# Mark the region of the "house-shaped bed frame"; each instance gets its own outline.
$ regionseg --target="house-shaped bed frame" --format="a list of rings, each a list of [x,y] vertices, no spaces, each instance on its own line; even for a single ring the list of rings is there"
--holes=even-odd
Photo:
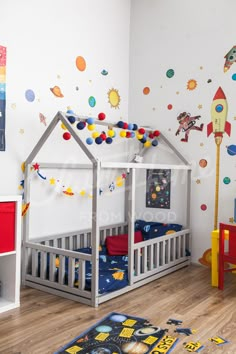
[[[190,264],[190,255],[191,241],[189,225],[190,221],[190,200],[191,168],[187,161],[167,139],[161,133],[157,140],[164,141],[180,160],[183,164],[175,165],[142,163],[137,163],[135,158],[130,162],[102,162],[93,155],[86,144],[82,141],[73,125],[68,120],[68,113],[58,112],[28,157],[25,162],[24,197],[26,204],[30,202],[30,169],[36,156],[58,123],[61,121],[90,160],[92,164],[77,164],[39,163],[41,168],[92,169],[93,179],[92,220],[92,228],[64,234],[51,235],[33,239],[29,229],[30,208],[24,217],[23,224],[22,279],[23,284],[32,287],[96,307],[101,303],[145,284],[186,266]],[[137,169],[159,169],[186,170],[187,175],[186,182],[186,228],[180,231],[134,244],[135,202],[135,173]],[[104,244],[107,235],[117,235],[128,231],[128,273],[129,285],[121,289],[109,293],[99,294],[99,245]],[[125,208],[126,222],[115,225],[100,226],[98,220],[100,176],[101,170],[109,168],[127,170],[126,186],[125,190],[126,196]],[[85,270],[87,261],[92,262],[92,274],[91,289],[85,289]],[[92,247],[91,255],[73,251],[81,247]],[[94,124],[117,127],[118,125],[96,120]],[[79,264],[78,270],[79,282],[75,285],[75,263]],[[73,115],[77,121],[86,121],[87,117]],[[147,149],[141,149],[136,156],[142,156]],[[64,267],[67,262],[67,271]],[[56,259],[60,260],[56,265]]]

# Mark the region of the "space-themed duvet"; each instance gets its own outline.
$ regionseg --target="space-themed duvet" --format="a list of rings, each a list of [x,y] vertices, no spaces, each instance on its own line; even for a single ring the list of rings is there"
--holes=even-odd
[[[128,256],[114,256],[108,255],[107,251],[106,246],[101,246],[99,253],[99,294],[102,294],[113,291],[118,290],[128,285]],[[86,260],[85,265],[85,290],[91,290],[92,274],[92,262]],[[79,282],[79,263],[77,259],[75,259],[75,286],[78,286]],[[89,247],[74,250],[77,252],[91,254],[93,248]],[[65,260],[65,283],[67,283],[69,267],[68,266],[68,257]],[[59,257],[56,257],[56,264],[57,270],[59,267]]]
[[[112,256],[108,255],[106,247],[102,245],[99,252],[99,294],[102,294],[108,292],[114,291],[122,288],[128,285],[128,255],[122,256]],[[91,290],[92,268],[92,263],[86,260],[85,290]],[[83,248],[76,250],[79,252],[90,254],[92,249],[89,247]],[[78,271],[75,277],[75,285],[77,279],[79,282],[78,275]],[[76,263],[75,268],[78,267]]]

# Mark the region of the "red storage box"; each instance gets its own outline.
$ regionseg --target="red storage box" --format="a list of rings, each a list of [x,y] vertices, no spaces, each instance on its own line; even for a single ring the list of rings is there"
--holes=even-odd
[[[0,202],[0,253],[15,251],[15,202]]]

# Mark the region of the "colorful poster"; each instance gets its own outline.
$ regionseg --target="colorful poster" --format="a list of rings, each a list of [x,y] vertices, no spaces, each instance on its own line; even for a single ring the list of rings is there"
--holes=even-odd
[[[169,169],[155,169],[153,170],[147,170],[146,181],[146,207],[155,208],[159,208],[170,209],[170,197],[171,175],[171,170]]]
[[[6,47],[0,46],[0,151],[5,151],[5,120],[6,100]]]

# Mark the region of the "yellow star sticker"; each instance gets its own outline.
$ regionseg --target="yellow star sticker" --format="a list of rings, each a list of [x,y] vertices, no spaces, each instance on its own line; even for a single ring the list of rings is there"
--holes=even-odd
[[[55,185],[56,180],[54,179],[56,178],[50,178],[49,182],[51,185]]]
[[[232,217],[230,217],[229,220],[230,223],[234,223],[234,218]]]
[[[200,184],[201,182],[200,178],[199,180],[198,178],[196,181],[197,184]]]
[[[198,107],[198,109],[202,109],[202,104],[199,104]]]

